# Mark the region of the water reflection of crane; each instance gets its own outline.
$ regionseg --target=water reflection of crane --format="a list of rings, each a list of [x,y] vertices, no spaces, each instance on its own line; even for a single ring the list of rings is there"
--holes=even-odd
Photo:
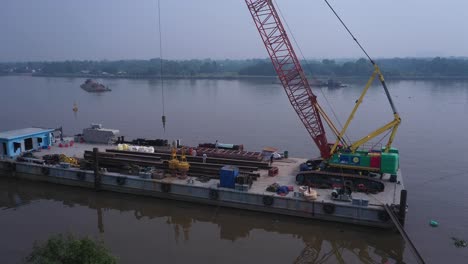
[[[313,264],[328,263],[348,263],[343,256],[343,249],[351,249],[350,251],[360,262],[365,263],[373,263],[377,261],[371,258],[367,250],[349,248],[344,245],[337,245],[340,243],[333,241],[327,241],[330,243],[331,249],[325,252],[322,252],[322,246],[324,242],[320,240],[320,243],[315,243],[305,242],[306,245],[294,262],[296,264],[315,263]],[[382,263],[386,263],[388,257],[382,256]],[[330,260],[331,257],[335,257],[336,259]],[[400,260],[395,259],[398,263],[402,261]],[[358,252],[355,251],[358,250]]]

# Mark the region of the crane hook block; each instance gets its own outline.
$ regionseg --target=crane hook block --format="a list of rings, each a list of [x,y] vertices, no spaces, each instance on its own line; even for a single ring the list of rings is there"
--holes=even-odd
[[[163,114],[162,119],[163,128],[165,128],[166,122],[166,116],[164,115]]]

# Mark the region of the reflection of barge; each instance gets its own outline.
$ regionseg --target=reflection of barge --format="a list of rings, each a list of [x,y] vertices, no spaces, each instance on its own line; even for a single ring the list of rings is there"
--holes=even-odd
[[[275,216],[273,222],[271,216],[235,210],[225,209],[217,210],[214,218],[212,208],[203,206],[184,206],[182,202],[167,201],[163,203],[156,203],[151,199],[125,195],[121,196],[110,193],[94,193],[86,189],[65,187],[59,188],[53,185],[34,183],[27,181],[21,181],[0,179],[0,192],[4,194],[0,199],[0,207],[11,208],[29,204],[39,200],[50,200],[60,203],[65,207],[81,206],[90,210],[91,214],[90,224],[94,218],[97,229],[101,233],[107,232],[107,228],[112,227],[113,210],[120,212],[132,221],[142,220],[147,221],[155,220],[162,225],[167,225],[174,228],[173,236],[176,242],[180,239],[196,241],[198,224],[209,224],[216,225],[218,232],[213,235],[224,241],[237,241],[248,238],[254,237],[259,230],[272,233],[289,235],[304,242],[304,249],[299,254],[295,263],[315,263],[324,256],[331,262],[338,262],[345,253],[348,262],[369,262],[376,263],[385,258],[390,262],[403,263],[404,244],[400,236],[391,231],[381,230],[375,235],[368,234],[363,228],[357,227],[347,228],[344,232],[341,225],[331,225],[321,222],[314,222],[286,217]],[[275,248],[281,248],[283,244],[277,243],[269,246]],[[92,218],[92,209],[97,213]],[[364,239],[355,239],[359,236]],[[144,247],[141,252],[146,252]]]
[[[104,92],[111,91],[111,89],[106,86],[91,79],[87,79],[82,85],[80,85],[81,88],[88,92]]]

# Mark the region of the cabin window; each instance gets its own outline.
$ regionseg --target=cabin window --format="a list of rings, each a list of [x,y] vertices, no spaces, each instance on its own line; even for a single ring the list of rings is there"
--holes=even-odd
[[[41,145],[43,141],[43,139],[41,138],[37,138],[37,141],[38,145]]]
[[[33,149],[33,140],[32,138],[28,138],[24,140],[25,146],[25,150],[27,151]]]
[[[8,155],[7,150],[7,146],[5,142],[3,144],[2,142],[3,148],[3,155]]]
[[[13,144],[14,152],[16,153],[18,149],[21,149],[21,143],[15,142]]]

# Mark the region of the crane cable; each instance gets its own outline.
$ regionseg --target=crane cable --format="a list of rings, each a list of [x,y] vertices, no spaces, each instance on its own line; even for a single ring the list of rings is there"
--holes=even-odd
[[[324,0],[325,2],[349,34],[359,47],[374,67],[378,67],[377,66],[375,62],[370,56],[351,31],[350,30],[344,22],[331,5],[328,1],[329,0]],[[388,100],[391,107],[393,111],[394,115],[398,115],[398,113],[394,104],[382,75],[379,69],[380,81],[383,87]],[[385,139],[385,136],[389,134],[387,133],[384,137]]]
[[[284,22],[294,42],[299,51],[299,52],[309,71],[310,72],[312,72],[311,67],[307,60],[306,60],[301,48],[298,44],[295,37],[286,20],[282,13],[281,9],[276,1],[277,0],[274,0],[276,6],[282,19]],[[340,127],[340,129],[343,129],[343,126],[338,117],[332,105],[325,94],[321,88],[319,88],[320,91],[331,111],[335,119]],[[346,141],[351,142],[351,141],[347,135],[346,133],[344,136],[348,140]]]
[[[327,0],[324,0],[325,2],[331,10],[341,23],[344,27],[346,30],[357,44],[359,47],[367,57],[372,64],[373,65],[375,65],[375,63],[373,60],[357,39],[346,25],[344,22]]]
[[[381,143],[386,137],[390,134],[391,130],[388,130],[385,135],[383,135],[381,139],[377,142],[371,146],[371,150],[375,148],[374,147]]]
[[[165,133],[166,120],[165,111],[164,89],[163,70],[163,58],[162,41],[161,22],[161,15],[160,0],[158,0],[158,21],[159,37],[159,41],[160,61],[160,77],[162,96],[162,119],[163,129]]]

